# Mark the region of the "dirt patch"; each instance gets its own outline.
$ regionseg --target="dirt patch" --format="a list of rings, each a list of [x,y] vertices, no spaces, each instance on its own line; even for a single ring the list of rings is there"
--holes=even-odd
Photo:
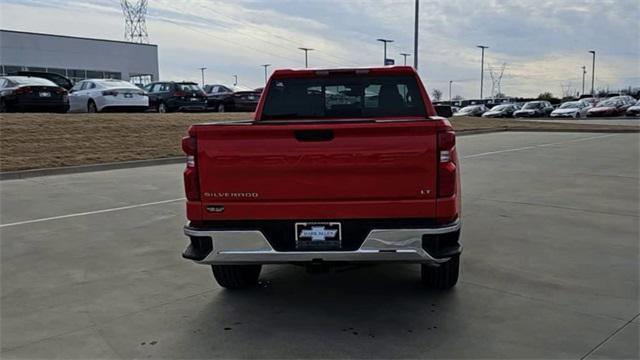
[[[249,119],[253,116],[249,113],[186,113],[164,114],[151,113],[135,114],[39,114],[1,114],[0,119],[0,171],[8,171],[137,160],[163,158],[183,155],[180,148],[180,139],[184,136],[189,125],[209,121]],[[628,130],[638,129],[634,127],[599,125],[528,122],[510,120],[471,118],[454,118],[451,124],[460,131],[491,129],[538,130],[575,130],[579,131]]]

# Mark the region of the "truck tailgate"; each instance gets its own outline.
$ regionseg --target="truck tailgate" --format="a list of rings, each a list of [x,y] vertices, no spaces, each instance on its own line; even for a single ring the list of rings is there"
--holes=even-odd
[[[194,127],[197,140],[197,162],[204,219],[260,218],[265,219],[288,218],[341,218],[343,213],[362,218],[388,217],[390,208],[397,217],[429,217],[435,214],[436,165],[436,125],[427,120],[378,122],[262,124],[256,123],[244,125],[198,125]],[[219,210],[212,212],[209,206]]]

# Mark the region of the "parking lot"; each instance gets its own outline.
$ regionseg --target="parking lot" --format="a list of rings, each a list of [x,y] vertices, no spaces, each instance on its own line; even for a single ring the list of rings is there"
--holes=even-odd
[[[310,274],[295,266],[266,266],[259,287],[245,291],[224,291],[214,283],[209,269],[184,260],[179,255],[188,242],[181,232],[185,221],[180,164],[1,182],[2,358],[10,358],[444,358],[634,358],[638,356],[639,320],[639,134],[505,132],[461,137],[457,140],[462,157],[463,206],[463,252],[461,282],[450,292],[425,291],[419,284],[419,268],[414,265],[386,265],[340,268],[328,273]]]

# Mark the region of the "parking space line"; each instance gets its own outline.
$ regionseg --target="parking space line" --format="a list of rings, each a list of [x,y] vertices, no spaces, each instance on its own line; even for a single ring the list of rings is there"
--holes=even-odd
[[[145,203],[126,206],[98,210],[57,216],[44,218],[35,219],[4,224],[0,224],[0,228],[43,222],[62,219],[76,217],[112,212],[131,209],[150,206],[163,204],[175,202],[180,201],[184,201],[184,198],[179,198],[177,199],[172,199],[154,202]]]
[[[507,149],[501,150],[482,153],[465,156],[462,157],[462,159],[468,159],[480,157],[497,154],[527,150],[538,148],[565,144],[585,141],[598,139],[610,137],[614,136],[618,136],[620,134],[608,134],[606,135],[602,135],[594,136],[583,138],[575,139],[559,142],[541,144],[526,146],[526,147]]]

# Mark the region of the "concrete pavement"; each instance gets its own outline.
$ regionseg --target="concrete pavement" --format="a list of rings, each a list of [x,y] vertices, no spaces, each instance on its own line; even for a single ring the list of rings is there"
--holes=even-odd
[[[0,182],[1,296],[2,358],[497,358],[629,358],[638,357],[639,223],[639,135],[635,134],[501,133],[459,137],[462,164],[464,210],[462,271],[460,284],[451,292],[427,291],[419,286],[419,268],[410,264],[341,268],[326,274],[309,274],[295,266],[265,266],[260,287],[240,292],[224,291],[214,283],[209,269],[179,258],[187,242],[180,229],[184,223],[180,164]]]

